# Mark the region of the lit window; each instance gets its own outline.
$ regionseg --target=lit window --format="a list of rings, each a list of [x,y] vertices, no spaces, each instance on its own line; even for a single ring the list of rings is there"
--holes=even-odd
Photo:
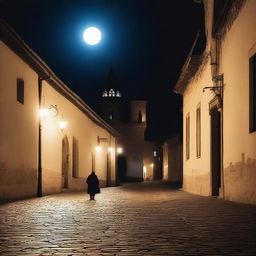
[[[121,97],[121,94],[118,90],[116,93],[116,97]]]
[[[104,91],[102,95],[104,97],[108,97],[108,95],[107,91]]]
[[[112,89],[110,89],[109,93],[109,97],[115,97],[115,91]]]
[[[110,114],[109,119],[112,120],[113,118],[112,114],[111,116]]]

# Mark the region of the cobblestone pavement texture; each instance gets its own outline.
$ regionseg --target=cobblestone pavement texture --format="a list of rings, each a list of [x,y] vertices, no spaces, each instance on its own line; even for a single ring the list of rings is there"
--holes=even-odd
[[[90,201],[86,193],[65,193],[37,198],[6,203],[0,205],[0,256],[39,255],[44,256],[55,255],[66,256],[91,255],[95,256],[100,255],[108,256],[116,255],[121,256],[152,255],[203,255],[208,256],[213,255],[217,256],[224,255],[232,256],[239,255],[256,255],[256,206],[236,203],[214,198],[197,196],[178,190],[173,189],[166,184],[145,182],[147,183],[132,184],[116,187],[103,189],[101,194],[96,195],[96,201]]]

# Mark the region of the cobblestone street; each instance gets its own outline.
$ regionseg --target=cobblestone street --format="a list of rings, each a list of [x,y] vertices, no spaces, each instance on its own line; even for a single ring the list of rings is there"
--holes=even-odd
[[[88,255],[116,255],[120,256],[149,255],[227,255],[231,256],[238,255],[256,255],[256,206],[241,204],[225,201],[220,199],[197,196],[178,190],[172,189],[168,186],[160,183],[146,183],[132,184],[110,188],[103,188],[101,194],[96,195],[96,201],[89,201],[86,193],[67,193],[2,204],[0,208],[0,255],[4,256],[31,255],[59,255],[63,256]]]

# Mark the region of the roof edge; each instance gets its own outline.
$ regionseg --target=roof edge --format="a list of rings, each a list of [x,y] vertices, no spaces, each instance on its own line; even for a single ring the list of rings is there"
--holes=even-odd
[[[69,100],[85,114],[95,123],[104,128],[109,132],[115,137],[120,137],[119,133],[102,119],[97,113],[93,110],[76,94],[63,82],[56,75],[44,61],[24,42],[21,38],[4,20],[0,18],[0,38],[3,42],[32,68],[41,78],[50,77],[48,81],[52,87],[53,87],[66,98]]]

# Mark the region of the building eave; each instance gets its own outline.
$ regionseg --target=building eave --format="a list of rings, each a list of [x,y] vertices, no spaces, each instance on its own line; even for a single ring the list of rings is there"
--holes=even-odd
[[[187,59],[185,68],[184,69],[183,68],[175,87],[173,91],[178,94],[184,95],[183,94],[187,87],[187,86],[193,77],[195,77],[196,73],[198,72],[200,67],[203,62],[203,55],[192,55]]]
[[[25,62],[37,73],[39,77],[44,78],[49,77],[48,81],[50,85],[71,102],[96,124],[105,129],[112,135],[115,137],[120,137],[119,133],[108,124],[94,111],[76,94],[65,84],[60,80],[43,60],[22,40],[17,34],[4,20],[0,19],[0,40],[2,41],[15,53]]]
[[[175,93],[179,94],[183,94],[189,81],[191,78],[196,72],[199,67],[199,66],[196,64],[200,62],[201,55],[193,55],[193,52],[196,44],[199,38],[199,32],[198,32],[193,43],[188,55],[183,65],[180,75],[176,84],[173,90]]]

